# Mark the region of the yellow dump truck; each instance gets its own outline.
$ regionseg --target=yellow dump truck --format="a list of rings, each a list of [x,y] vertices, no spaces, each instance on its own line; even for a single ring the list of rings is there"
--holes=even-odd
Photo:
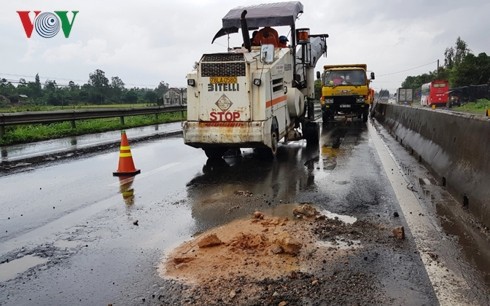
[[[365,123],[368,117],[370,104],[372,103],[371,92],[369,87],[370,83],[376,77],[372,71],[369,79],[367,76],[367,64],[340,64],[338,65],[324,65],[324,70],[322,75],[317,71],[317,77],[322,79],[322,94],[321,101],[323,123],[333,120],[335,116],[356,116],[363,119]]]

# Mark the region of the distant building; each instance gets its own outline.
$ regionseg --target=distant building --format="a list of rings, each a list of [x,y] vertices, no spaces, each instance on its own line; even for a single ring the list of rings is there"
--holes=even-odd
[[[166,106],[185,105],[187,102],[187,94],[186,89],[182,88],[183,89],[175,88],[171,88],[164,94],[163,99],[163,105]]]

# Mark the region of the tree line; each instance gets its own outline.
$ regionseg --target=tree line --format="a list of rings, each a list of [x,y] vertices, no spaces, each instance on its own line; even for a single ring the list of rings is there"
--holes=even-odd
[[[82,85],[75,84],[72,80],[66,85],[60,85],[54,80],[48,80],[41,84],[39,74],[36,74],[34,81],[27,82],[23,77],[16,83],[0,77],[0,107],[22,104],[45,105],[61,106],[65,105],[88,104],[110,104],[129,103],[127,104],[142,103],[163,104],[163,96],[169,89],[169,84],[162,80],[155,89],[134,87],[129,89],[125,87],[125,84],[118,76],[107,78],[104,71],[97,69],[94,72],[89,74],[88,82]]]
[[[432,81],[438,79],[448,80],[451,88],[473,85],[490,84],[490,57],[484,52],[477,55],[473,54],[465,41],[458,37],[454,46],[446,48],[444,55],[444,64],[439,69],[415,76],[408,76],[401,85],[402,88],[407,88],[418,89],[424,84]]]

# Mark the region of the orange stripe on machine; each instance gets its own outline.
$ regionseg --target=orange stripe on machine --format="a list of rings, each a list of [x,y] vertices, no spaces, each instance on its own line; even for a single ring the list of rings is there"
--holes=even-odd
[[[282,102],[286,101],[287,99],[286,95],[284,95],[277,98],[270,100],[266,102],[266,108],[269,108],[273,106]]]

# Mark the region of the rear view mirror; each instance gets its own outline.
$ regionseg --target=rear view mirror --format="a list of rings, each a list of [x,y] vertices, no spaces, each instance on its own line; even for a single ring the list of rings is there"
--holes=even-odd
[[[274,58],[274,45],[270,44],[266,44],[261,46],[261,61],[267,64],[269,64],[273,62]]]

